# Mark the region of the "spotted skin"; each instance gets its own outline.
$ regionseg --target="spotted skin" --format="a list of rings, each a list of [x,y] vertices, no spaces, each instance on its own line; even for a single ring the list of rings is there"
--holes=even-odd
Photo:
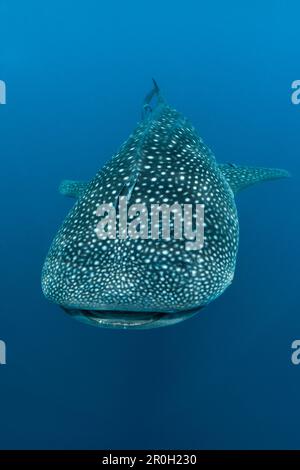
[[[71,197],[78,189],[78,199],[56,236],[44,264],[42,275],[42,286],[45,296],[77,319],[98,326],[116,328],[148,328],[169,325],[193,316],[203,307],[219,296],[231,283],[234,275],[239,235],[238,217],[233,192],[224,174],[217,164],[215,158],[186,118],[165,103],[159,96],[157,106],[151,111],[147,110],[142,121],[116,154],[87,185],[67,182]],[[118,232],[115,240],[100,240],[95,232],[99,218],[97,208],[104,203],[112,203],[116,206],[119,195],[126,196],[131,204],[143,202],[148,208],[152,204],[205,204],[205,230],[204,245],[201,250],[187,251],[184,240],[120,239]],[[67,193],[66,185],[61,192]]]

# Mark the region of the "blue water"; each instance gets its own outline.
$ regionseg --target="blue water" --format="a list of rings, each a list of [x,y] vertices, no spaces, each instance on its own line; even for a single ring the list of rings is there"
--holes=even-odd
[[[0,78],[7,84],[7,104],[0,106],[1,191],[1,285],[0,338],[7,343],[7,365],[0,365],[0,448],[196,448],[200,449],[257,448],[299,448],[299,406],[300,368],[291,363],[291,342],[300,338],[299,254],[299,176],[300,164],[299,141],[300,106],[291,104],[291,81],[300,79],[299,58],[299,2],[263,1],[115,1],[1,1],[0,8]],[[223,295],[195,318],[166,329],[135,331],[97,329],[77,323],[43,298],[40,287],[41,266],[51,241],[73,202],[58,194],[57,188],[62,178],[89,179],[119,147],[139,120],[142,100],[150,88],[152,75],[156,78],[168,102],[189,117],[219,161],[287,168],[293,175],[293,179],[261,184],[242,193],[237,200],[241,229],[240,247],[234,283]]]

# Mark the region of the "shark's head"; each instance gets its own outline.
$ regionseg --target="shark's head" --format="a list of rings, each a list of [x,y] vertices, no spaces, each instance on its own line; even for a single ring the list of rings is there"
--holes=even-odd
[[[190,123],[161,99],[157,87],[146,99],[143,120],[119,151],[89,183],[63,182],[60,192],[77,198],[77,202],[67,217],[53,242],[43,268],[42,285],[45,296],[62,307],[67,313],[80,320],[96,326],[119,328],[149,328],[173,324],[192,316],[223,292],[233,279],[238,243],[238,221],[233,191],[228,181],[232,181],[234,188],[250,178],[248,173],[235,177],[240,169],[234,166],[219,167],[210,151],[203,143]],[[188,245],[184,224],[194,227],[197,222],[203,223],[194,207],[204,206],[204,243],[197,244],[197,227],[194,231],[194,245]],[[155,204],[170,210],[168,220],[170,233],[163,236],[163,209],[159,219],[154,222],[152,209]],[[182,209],[183,222],[181,236],[176,237],[174,233],[178,208]],[[158,102],[154,110],[149,110],[149,102],[153,94],[158,94]],[[185,219],[185,204],[192,208],[192,219]],[[126,207],[121,205],[121,201],[126,201]],[[128,216],[124,223],[124,213]]]

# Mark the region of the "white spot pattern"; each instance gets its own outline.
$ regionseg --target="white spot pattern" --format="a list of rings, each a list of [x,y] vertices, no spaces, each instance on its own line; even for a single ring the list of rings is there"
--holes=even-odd
[[[42,277],[42,287],[47,298],[67,308],[146,312],[168,312],[185,311],[205,305],[220,295],[233,279],[238,243],[238,220],[233,194],[212,153],[205,145],[192,126],[181,114],[162,102],[139,125],[113,158],[104,167],[88,185],[65,220],[53,242],[44,265]],[[185,240],[128,240],[98,240],[95,229],[99,219],[95,213],[99,204],[115,202],[120,195],[128,195],[131,204],[142,202],[148,205],[154,203],[205,204],[205,236],[203,249],[195,252],[185,250]]]

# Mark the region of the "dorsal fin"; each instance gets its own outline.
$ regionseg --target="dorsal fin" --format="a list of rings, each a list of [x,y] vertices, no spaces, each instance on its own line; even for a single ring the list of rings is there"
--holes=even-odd
[[[152,107],[150,104],[154,97],[158,98],[157,99],[157,103],[163,102],[163,99],[161,95],[160,90],[155,79],[152,79],[153,83],[153,87],[149,93],[146,96],[144,100],[142,115],[143,118],[152,112]]]

